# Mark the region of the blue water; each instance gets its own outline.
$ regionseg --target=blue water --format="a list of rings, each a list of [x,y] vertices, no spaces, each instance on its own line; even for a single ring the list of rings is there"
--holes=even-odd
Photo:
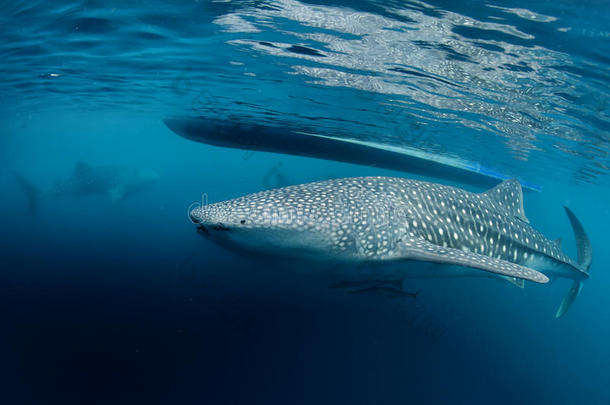
[[[101,1],[4,1],[0,9],[0,191],[0,404],[309,404],[313,403],[394,404],[407,403],[610,404],[610,331],[608,227],[610,212],[610,5],[604,1],[328,1],[152,1],[140,6]],[[268,188],[335,177],[408,174],[327,161],[211,147],[181,138],[166,128],[161,119],[171,115],[205,116],[309,127],[319,133],[410,147],[480,163],[489,169],[541,185],[543,192],[525,194],[525,210],[533,226],[551,238],[562,237],[565,251],[575,257],[575,242],[562,205],[568,205],[581,219],[594,247],[592,274],[570,311],[558,321],[553,316],[571,282],[561,279],[549,285],[526,284],[524,289],[491,279],[407,280],[409,290],[422,290],[416,300],[354,295],[330,288],[322,277],[293,272],[272,262],[256,262],[230,253],[200,237],[187,217],[188,206],[205,198],[213,202]],[[14,172],[44,191],[71,175],[77,160],[96,165],[127,165],[159,173],[158,183],[116,201],[108,196],[42,195],[34,212]]]

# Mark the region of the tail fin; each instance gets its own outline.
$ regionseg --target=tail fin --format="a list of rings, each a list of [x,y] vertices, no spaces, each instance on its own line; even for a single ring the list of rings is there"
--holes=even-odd
[[[567,311],[576,298],[579,294],[582,289],[582,281],[574,281],[568,293],[564,298],[562,302],[555,315],[555,318],[559,318],[563,316]]]
[[[573,212],[569,208],[565,207],[564,208],[572,226],[577,246],[577,254],[578,264],[581,270],[587,273],[592,263],[592,247],[582,225]],[[564,315],[579,294],[582,289],[582,280],[575,280],[572,285],[568,293],[562,302],[554,317],[558,318]]]
[[[573,229],[577,246],[577,253],[578,263],[581,267],[583,271],[588,272],[590,266],[592,261],[592,247],[582,225],[573,212],[568,207],[564,207]]]
[[[37,208],[41,193],[40,189],[20,174],[14,171],[13,170],[13,175],[22,188],[27,197],[28,203],[28,208],[30,213],[34,215],[36,214]]]

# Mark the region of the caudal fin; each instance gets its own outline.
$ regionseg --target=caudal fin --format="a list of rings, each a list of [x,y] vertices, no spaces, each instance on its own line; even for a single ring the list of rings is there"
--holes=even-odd
[[[34,215],[36,214],[39,201],[41,193],[40,189],[23,176],[17,172],[13,171],[13,175],[23,190],[27,198],[28,207],[30,214]]]
[[[592,247],[587,235],[586,234],[582,225],[573,212],[568,207],[564,207],[572,226],[575,237],[577,248],[577,257],[579,266],[581,267],[583,271],[588,272],[592,262]]]
[[[562,302],[555,315],[556,319],[562,317],[567,311],[576,298],[580,293],[582,289],[582,283],[579,281],[574,281],[568,293],[564,298]]]
[[[586,234],[582,225],[573,212],[569,208],[565,207],[564,208],[572,226],[575,237],[577,248],[577,258],[579,269],[587,274],[592,262],[592,247],[588,237]],[[558,318],[564,315],[579,294],[582,289],[582,280],[575,280],[572,285],[568,293],[565,297],[555,315]]]

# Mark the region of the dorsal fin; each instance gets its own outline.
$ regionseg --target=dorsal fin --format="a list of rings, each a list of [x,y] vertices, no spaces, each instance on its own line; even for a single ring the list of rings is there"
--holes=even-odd
[[[518,180],[514,179],[510,179],[504,181],[493,188],[483,193],[494,202],[499,210],[504,211],[507,215],[516,217],[529,224],[529,221],[525,215],[523,204],[523,194],[521,186]]]

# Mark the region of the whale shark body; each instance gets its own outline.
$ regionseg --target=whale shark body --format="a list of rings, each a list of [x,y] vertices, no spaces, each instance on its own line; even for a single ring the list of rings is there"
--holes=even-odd
[[[524,280],[545,284],[551,278],[561,277],[574,280],[573,286],[555,315],[562,316],[580,292],[583,280],[588,278],[592,252],[590,243],[581,224],[570,210],[565,208],[575,233],[578,247],[578,261],[574,261],[562,252],[560,243],[548,239],[530,226],[523,208],[523,193],[518,180],[507,180],[483,193],[473,193],[450,186],[393,177],[362,177],[356,178],[336,179],[269,190],[222,202],[197,207],[190,212],[190,217],[198,226],[201,234],[228,248],[323,261],[370,264],[369,269],[353,275],[376,280],[416,277],[470,276],[486,275],[505,279],[521,286]],[[409,266],[408,261],[436,262],[446,266]]]
[[[114,201],[120,200],[133,193],[151,186],[159,178],[158,174],[150,170],[142,170],[134,167],[121,165],[113,166],[94,166],[80,160],[75,164],[72,174],[68,178],[56,181],[53,187],[43,192],[31,182],[18,173],[13,173],[15,177],[27,195],[30,212],[34,213],[42,196],[62,196],[66,195],[76,197],[95,195],[107,196]]]

